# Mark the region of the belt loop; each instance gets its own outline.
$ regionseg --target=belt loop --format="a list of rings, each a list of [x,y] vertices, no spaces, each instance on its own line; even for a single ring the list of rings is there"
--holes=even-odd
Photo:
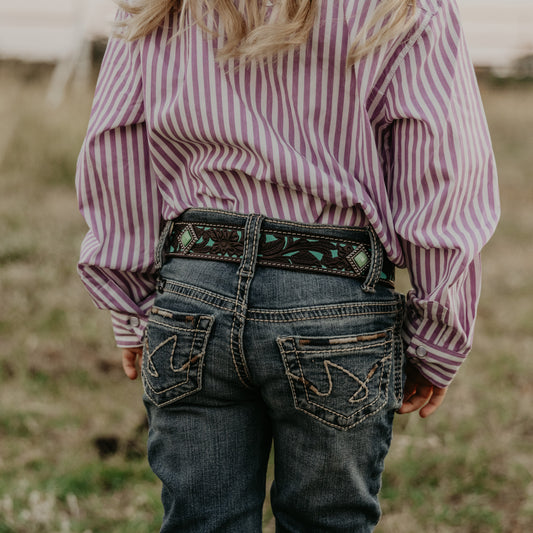
[[[166,221],[165,225],[161,234],[156,248],[155,255],[155,269],[160,270],[164,264],[166,260],[167,244],[168,237],[172,230],[175,221],[169,220],[171,221]]]
[[[371,257],[369,269],[367,276],[362,286],[363,291],[370,293],[375,293],[375,287],[380,278],[383,267],[383,247],[377,236],[377,235],[373,227],[370,225],[367,227],[370,240],[371,248]]]
[[[256,266],[260,237],[261,227],[265,216],[256,214],[249,214],[246,223],[244,230],[244,244],[243,255],[239,269],[239,275],[244,277],[253,275]]]

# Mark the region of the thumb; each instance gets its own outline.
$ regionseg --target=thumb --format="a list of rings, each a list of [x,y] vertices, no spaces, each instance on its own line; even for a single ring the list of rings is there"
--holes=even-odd
[[[134,348],[126,348],[122,350],[122,364],[124,372],[129,379],[133,380],[137,379],[139,373],[138,370],[140,367],[142,360],[142,347],[136,347]]]

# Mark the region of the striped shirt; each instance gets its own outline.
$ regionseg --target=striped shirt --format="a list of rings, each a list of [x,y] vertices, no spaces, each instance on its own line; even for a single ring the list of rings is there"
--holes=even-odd
[[[404,334],[408,356],[434,385],[447,386],[470,349],[480,287],[480,250],[493,233],[500,212],[492,148],[480,97],[454,0],[417,0],[416,23],[407,33],[347,69],[346,60],[350,45],[380,0],[320,0],[318,17],[307,43],[275,57],[240,69],[232,59],[226,64],[215,61],[222,39],[207,38],[196,24],[176,36],[177,16],[171,15],[152,34],[132,42],[111,38],[102,64],[88,130],[77,165],[78,203],[90,229],[82,245],[79,272],[98,307],[110,310],[118,346],[139,346],[154,297],[154,250],[162,220],[173,219],[190,207],[207,207],[303,222],[374,226],[389,258],[399,267],[408,267],[413,288],[409,293]]]

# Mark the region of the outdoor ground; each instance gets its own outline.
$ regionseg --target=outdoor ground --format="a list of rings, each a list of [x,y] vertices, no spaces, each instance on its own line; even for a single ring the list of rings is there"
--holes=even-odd
[[[48,107],[44,101],[49,72],[0,64],[0,533],[151,533],[157,531],[161,516],[158,485],[146,463],[144,448],[146,433],[139,381],[132,383],[123,376],[106,314],[95,309],[76,276],[75,265],[85,226],[77,211],[73,183],[74,166],[88,117],[92,89],[73,89],[59,108]],[[379,533],[526,533],[533,530],[533,282],[532,272],[533,194],[533,84],[498,84],[484,83],[482,90],[500,169],[503,215],[499,230],[484,252],[484,292],[480,306],[475,349],[451,388],[445,405],[425,422],[414,416],[399,418],[385,474],[382,501],[384,516],[378,529]],[[265,506],[265,532],[274,532],[270,510]]]

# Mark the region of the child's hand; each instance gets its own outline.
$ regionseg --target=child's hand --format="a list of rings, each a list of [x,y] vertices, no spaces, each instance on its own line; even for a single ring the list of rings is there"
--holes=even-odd
[[[419,372],[417,368],[408,362],[406,370],[406,380],[404,390],[404,400],[402,405],[398,412],[400,414],[405,414],[420,410],[420,416],[424,418],[433,414],[442,403],[447,392],[447,388],[438,388],[430,382]]]
[[[142,362],[142,347],[136,347],[132,348],[126,348],[122,349],[122,364],[124,371],[126,375],[129,379],[134,380],[138,377],[140,370]]]

